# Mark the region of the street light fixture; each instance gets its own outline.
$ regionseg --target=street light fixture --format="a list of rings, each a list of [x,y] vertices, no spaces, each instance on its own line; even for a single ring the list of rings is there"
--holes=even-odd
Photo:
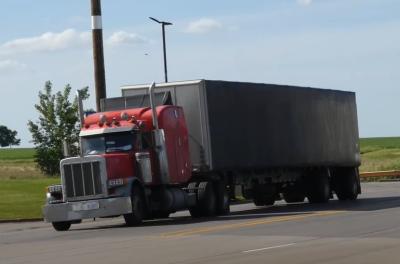
[[[164,65],[165,80],[166,84],[168,82],[167,71],[167,67],[166,50],[165,33],[165,26],[172,25],[173,25],[172,23],[163,21],[160,21],[152,17],[150,17],[148,18],[162,25],[162,31],[163,43],[163,47]]]

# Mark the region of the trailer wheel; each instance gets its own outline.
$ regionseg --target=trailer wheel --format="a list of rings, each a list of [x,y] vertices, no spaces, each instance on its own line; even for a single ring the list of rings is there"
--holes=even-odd
[[[217,214],[220,215],[226,215],[230,213],[230,199],[228,191],[223,181],[219,181],[215,183],[216,203],[217,203],[216,206]]]
[[[344,200],[356,200],[359,193],[359,181],[357,176],[357,172],[355,168],[353,168],[343,171],[342,175],[336,175],[335,180],[335,191],[337,196],[339,200],[343,201]]]
[[[286,203],[295,203],[304,202],[305,197],[304,193],[296,192],[284,192],[283,195],[283,199],[284,199]]]
[[[132,213],[126,214],[124,216],[125,222],[127,226],[133,226],[140,225],[142,222],[144,217],[145,207],[143,196],[140,188],[136,186],[135,186],[132,191],[131,198],[132,209]]]
[[[154,212],[152,212],[152,218],[157,219],[165,218],[169,218],[170,212],[156,211]]]
[[[256,206],[264,206],[273,205],[275,202],[277,194],[275,185],[257,185],[253,187],[253,201]]]
[[[58,231],[67,231],[69,230],[71,226],[71,222],[67,221],[63,222],[53,222],[52,224],[54,229]]]
[[[324,203],[328,202],[331,196],[330,183],[329,179],[328,174],[327,172],[320,172],[322,173],[317,173],[309,177],[307,184],[308,188],[308,193],[307,197],[310,203]]]

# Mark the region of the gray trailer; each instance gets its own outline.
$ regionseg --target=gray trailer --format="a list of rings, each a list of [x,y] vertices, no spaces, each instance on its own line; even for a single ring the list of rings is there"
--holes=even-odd
[[[242,185],[243,195],[254,198],[256,204],[267,204],[278,198],[280,192],[287,201],[302,201],[306,195],[310,201],[321,202],[327,201],[334,191],[341,200],[355,199],[360,191],[358,168],[360,164],[359,143],[355,93],[342,91],[279,85],[205,80],[160,83],[156,86],[157,104],[173,104],[183,108],[190,136],[189,147],[195,175],[203,176],[213,174],[221,175],[229,182],[233,193],[233,185]],[[102,102],[102,110],[107,111],[138,107],[149,106],[148,93],[148,85],[128,85],[122,87],[122,97],[107,99]]]

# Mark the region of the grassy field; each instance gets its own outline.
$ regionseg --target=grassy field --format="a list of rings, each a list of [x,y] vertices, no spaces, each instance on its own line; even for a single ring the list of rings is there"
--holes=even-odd
[[[33,157],[34,153],[34,149],[0,149],[0,219],[34,218],[41,217],[41,207],[45,201],[45,187],[51,184],[59,183],[59,177],[53,178],[49,178],[44,175],[36,168]],[[394,138],[371,138],[361,139],[360,144],[361,147],[362,161],[361,171],[396,170],[400,170],[400,137]]]
[[[36,218],[41,217],[41,208],[45,201],[45,187],[55,183],[59,183],[59,179],[49,178],[44,178],[40,179],[32,179],[0,180],[0,219],[17,219]]]
[[[33,157],[34,153],[34,149],[0,149],[0,220],[8,219],[31,218],[36,218],[41,217],[41,207],[45,201],[45,187],[51,184],[58,183],[60,182],[59,178],[49,178],[44,175],[36,168]]]
[[[0,180],[13,179],[31,179],[44,178],[45,176],[39,171],[35,165],[34,160],[34,149],[28,148],[24,148],[8,149],[2,148],[4,149],[0,149]]]
[[[389,138],[366,138],[360,140],[362,163],[360,170],[363,172],[368,171],[395,170],[400,170],[400,137],[395,137]]]

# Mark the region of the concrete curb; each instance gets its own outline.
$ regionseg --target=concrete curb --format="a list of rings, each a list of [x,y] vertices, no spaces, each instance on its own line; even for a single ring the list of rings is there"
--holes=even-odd
[[[37,222],[45,220],[42,218],[29,218],[27,219],[0,219],[0,224],[5,223],[18,223],[33,222]]]

